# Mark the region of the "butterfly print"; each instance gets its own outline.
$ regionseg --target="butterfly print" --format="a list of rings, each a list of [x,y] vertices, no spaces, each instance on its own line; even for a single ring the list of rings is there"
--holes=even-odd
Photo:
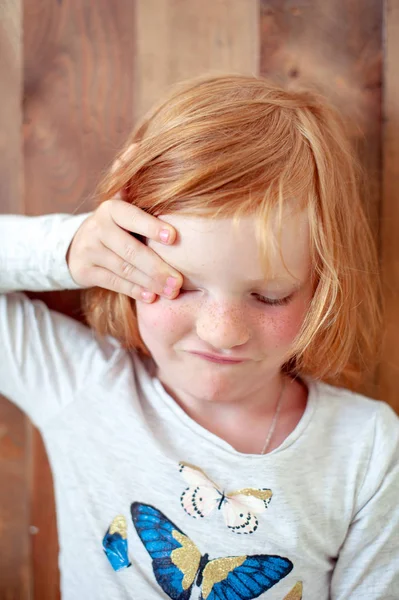
[[[209,559],[208,553],[203,556],[192,540],[187,536],[161,512],[153,506],[135,502],[131,506],[131,514],[136,531],[152,560],[152,568],[157,582],[168,597],[174,600],[189,600],[193,587],[197,585],[200,589],[200,600],[252,600],[271,588],[287,575],[293,568],[292,562],[284,557],[262,554],[250,556],[232,556],[223,558]]]
[[[204,471],[193,465],[180,461],[180,471],[188,484],[187,488],[182,492],[180,501],[183,508],[192,518],[202,518],[207,516],[216,508],[222,512],[226,526],[233,532],[239,534],[253,534],[259,526],[257,516],[265,511],[269,504],[272,497],[272,491],[268,489],[247,488],[226,493],[206,475]]]
[[[126,519],[123,515],[119,515],[114,518],[103,539],[103,549],[112,567],[116,572],[131,565],[128,556],[127,527]]]

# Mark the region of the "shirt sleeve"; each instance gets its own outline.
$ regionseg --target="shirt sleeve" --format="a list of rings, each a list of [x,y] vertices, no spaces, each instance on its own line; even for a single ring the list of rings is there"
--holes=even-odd
[[[59,214],[54,214],[32,217],[17,215],[0,215],[0,293],[15,291],[47,291],[67,289],[77,289],[81,287],[71,277],[66,260],[66,254],[74,235],[82,223],[92,213],[84,213],[79,215]]]
[[[367,472],[360,490],[354,515],[349,530],[338,557],[333,574],[331,586],[331,600],[394,600],[398,598],[399,582],[399,419],[391,408],[385,403],[381,401],[376,417],[374,438]]]
[[[88,326],[50,309],[40,300],[30,300],[25,294],[15,290],[34,290],[75,289],[79,287],[70,276],[65,256],[74,234],[87,215],[47,215],[43,217],[0,216],[0,279],[1,283],[0,304],[0,393],[19,406],[39,428],[52,418],[74,399],[82,386],[90,386],[94,378],[101,378],[105,370],[110,368],[120,352],[119,343],[109,336],[100,340]]]

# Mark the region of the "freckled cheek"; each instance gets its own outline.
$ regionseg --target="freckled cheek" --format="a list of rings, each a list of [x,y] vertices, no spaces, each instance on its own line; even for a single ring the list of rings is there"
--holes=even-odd
[[[293,304],[284,308],[279,308],[274,312],[263,313],[259,318],[259,329],[261,337],[268,345],[281,346],[291,343],[298,333],[300,329],[304,316],[304,311],[303,307],[298,302],[298,306]]]
[[[142,334],[147,331],[153,334],[158,334],[165,338],[169,338],[177,333],[189,329],[193,322],[192,314],[188,309],[175,301],[169,301],[160,297],[153,304],[137,303],[137,314],[139,329]]]

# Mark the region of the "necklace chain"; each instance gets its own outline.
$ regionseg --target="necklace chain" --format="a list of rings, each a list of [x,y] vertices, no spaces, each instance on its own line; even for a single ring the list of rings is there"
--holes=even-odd
[[[286,378],[284,378],[281,388],[280,394],[276,404],[276,406],[273,418],[267,434],[267,436],[262,450],[261,455],[265,454],[269,445],[274,432],[276,427],[278,417],[280,412],[282,401],[283,393],[285,388],[286,382]]]

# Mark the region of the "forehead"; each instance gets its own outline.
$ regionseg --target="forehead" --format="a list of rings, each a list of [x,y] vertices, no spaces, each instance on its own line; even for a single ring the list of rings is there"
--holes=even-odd
[[[243,216],[235,224],[233,218],[212,218],[200,216],[187,216],[183,214],[168,214],[159,216],[164,221],[174,226],[177,231],[177,240],[171,247],[152,241],[148,243],[164,260],[188,277],[204,276],[216,282],[226,279],[239,279],[251,282],[260,282],[265,280],[257,234],[258,221],[256,216]],[[310,267],[309,244],[309,230],[307,214],[305,210],[293,212],[287,209],[283,215],[281,234],[281,253],[273,251],[273,244],[265,242],[271,269],[270,280],[281,281],[306,280]],[[277,224],[272,229],[277,236]]]

